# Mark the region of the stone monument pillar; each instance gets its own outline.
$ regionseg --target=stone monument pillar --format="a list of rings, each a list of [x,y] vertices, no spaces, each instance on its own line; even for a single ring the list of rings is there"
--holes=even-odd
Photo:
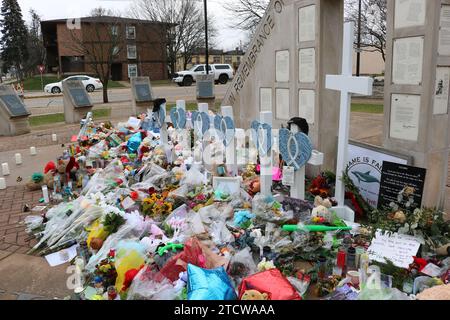
[[[445,204],[449,154],[449,118],[448,111],[450,80],[450,1],[446,0],[393,0],[388,2],[387,34],[387,53],[385,87],[385,111],[384,146],[389,149],[401,152],[413,157],[413,165],[427,169],[423,201],[423,206],[443,208]]]
[[[0,136],[14,136],[28,133],[30,132],[29,117],[30,114],[27,110],[23,102],[16,93],[11,86],[4,85],[0,85]]]
[[[150,77],[132,77],[131,80],[132,94],[133,100],[132,98],[133,115],[136,116],[148,112],[148,109],[152,110],[153,109],[155,97],[151,86]]]
[[[325,154],[323,169],[336,170],[337,138],[339,120],[339,94],[325,89],[325,74],[340,74],[343,34],[343,0],[272,0],[253,39],[237,73],[223,101],[223,105],[232,105],[235,113],[235,119],[237,127],[248,128],[252,120],[257,119],[260,112],[270,110],[273,114],[273,128],[278,129],[292,118],[298,116],[307,119],[310,126],[310,136],[314,147]]]
[[[70,80],[66,81],[63,81],[63,98],[64,112],[65,122],[68,124],[79,123],[88,113],[92,111],[93,104],[89,95],[86,90],[85,86],[83,85],[82,81],[76,80]]]

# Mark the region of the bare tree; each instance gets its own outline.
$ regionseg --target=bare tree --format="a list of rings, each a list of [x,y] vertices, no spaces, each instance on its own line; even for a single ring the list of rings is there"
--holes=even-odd
[[[252,34],[256,29],[264,15],[266,11],[270,1],[268,0],[234,0],[232,1],[227,1],[223,6],[229,13],[233,18],[234,22],[230,26],[246,31],[248,31]]]
[[[38,14],[34,9],[30,9],[29,13],[31,20],[30,24],[28,27],[28,39],[27,44],[29,55],[27,60],[24,65],[24,70],[27,74],[32,75],[36,74],[38,71],[37,65],[45,65],[46,55],[46,50],[43,43],[43,38],[41,28],[41,18]]]
[[[192,50],[204,42],[204,18],[202,8],[196,0],[135,0],[130,9],[130,15],[135,18],[159,22],[167,24],[169,28],[161,29],[164,33],[159,36],[166,41],[160,41],[167,46],[167,56],[169,68],[172,74],[176,72],[176,61],[179,56],[184,56],[189,59],[189,55],[192,55]],[[210,40],[212,41],[216,33],[211,18],[209,18],[209,24]]]
[[[125,32],[123,32],[125,26],[121,19],[112,11],[101,8],[97,8],[91,11],[91,18],[81,22],[81,30],[75,29],[70,31],[71,38],[72,42],[70,47],[81,56],[84,56],[84,63],[88,65],[96,75],[103,82],[103,103],[109,103],[108,92],[108,85],[111,75],[111,68],[114,61],[118,58],[125,47]]]
[[[361,29],[361,47],[362,51],[380,52],[384,61],[386,58],[386,44],[387,28],[386,24],[387,18],[387,0],[362,0]],[[358,26],[359,15],[358,4],[359,0],[347,0],[345,5],[346,19],[348,21],[354,21]]]

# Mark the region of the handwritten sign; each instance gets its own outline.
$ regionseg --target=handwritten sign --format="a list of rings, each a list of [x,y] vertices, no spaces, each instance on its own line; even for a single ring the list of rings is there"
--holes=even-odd
[[[381,231],[377,231],[376,235],[368,249],[369,258],[372,260],[385,263],[387,259],[393,262],[395,266],[406,269],[413,261],[413,257],[417,255],[420,245],[417,239],[411,236],[398,234],[396,233],[389,235],[387,234],[383,235]]]

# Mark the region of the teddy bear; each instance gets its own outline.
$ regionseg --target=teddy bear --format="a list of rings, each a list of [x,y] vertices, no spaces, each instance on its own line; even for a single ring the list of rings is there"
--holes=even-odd
[[[269,297],[267,293],[262,293],[256,290],[246,290],[242,296],[241,300],[248,300],[252,301],[263,300],[269,300]]]
[[[322,221],[324,222],[331,222],[331,213],[330,208],[331,210],[332,205],[331,201],[328,199],[323,199],[322,197],[318,196],[317,196],[314,201],[314,205],[315,207],[312,211],[312,218],[321,218],[326,221]]]

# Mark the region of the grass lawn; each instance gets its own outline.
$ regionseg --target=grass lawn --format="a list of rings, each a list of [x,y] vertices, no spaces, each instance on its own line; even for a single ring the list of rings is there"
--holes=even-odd
[[[42,91],[41,79],[40,76],[35,76],[24,80],[24,90],[35,91]],[[55,76],[47,76],[49,77],[44,76],[43,78],[43,82],[44,86],[50,83],[59,82],[60,80]]]
[[[41,126],[55,123],[64,122],[64,114],[62,113],[58,113],[54,114],[44,115],[30,117],[30,125],[33,126]],[[97,110],[93,110],[93,113],[94,121],[100,118],[106,118],[110,117],[111,111],[111,109],[99,109]]]
[[[354,112],[368,113],[377,114],[382,114],[384,110],[384,106],[383,105],[373,104],[352,104],[351,111]]]
[[[108,89],[117,88],[125,88],[125,87],[122,83],[115,81],[110,80],[109,82],[108,80]]]

